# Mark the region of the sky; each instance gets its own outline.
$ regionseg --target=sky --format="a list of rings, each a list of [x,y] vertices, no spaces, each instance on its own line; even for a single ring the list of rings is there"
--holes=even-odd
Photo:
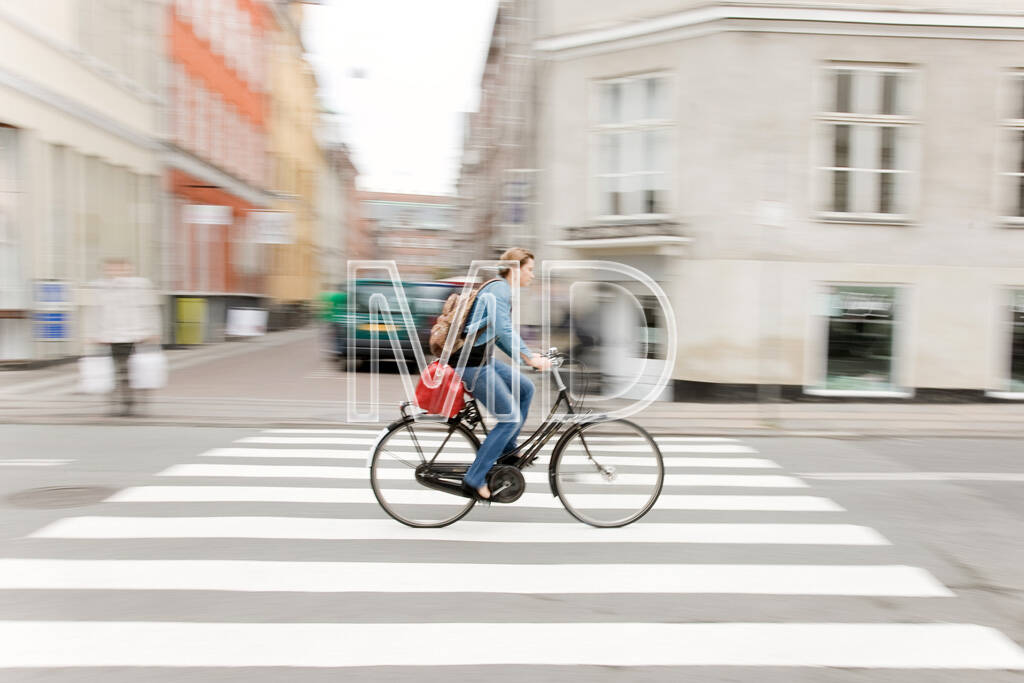
[[[342,140],[349,145],[359,172],[359,189],[426,194],[454,194],[462,144],[463,112],[477,109],[480,78],[498,0],[326,0],[322,6],[306,5],[304,43],[318,79],[323,105],[338,114]]]

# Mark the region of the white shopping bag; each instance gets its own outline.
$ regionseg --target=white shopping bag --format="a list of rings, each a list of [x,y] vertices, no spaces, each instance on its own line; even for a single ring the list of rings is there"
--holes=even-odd
[[[132,354],[129,359],[129,372],[130,384],[133,389],[154,389],[163,387],[167,384],[168,368],[166,356],[158,347],[153,349],[142,349]]]
[[[114,363],[111,355],[102,355],[98,356],[86,356],[79,359],[80,391],[87,393],[98,394],[111,392],[114,387]]]

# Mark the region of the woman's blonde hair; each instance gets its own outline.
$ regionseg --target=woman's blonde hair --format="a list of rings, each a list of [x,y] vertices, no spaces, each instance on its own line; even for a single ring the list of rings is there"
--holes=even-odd
[[[513,247],[502,253],[499,259],[505,261],[518,261],[521,267],[529,260],[535,260],[534,254],[525,248],[517,247]],[[505,278],[512,269],[509,267],[499,267],[498,272],[501,277]]]

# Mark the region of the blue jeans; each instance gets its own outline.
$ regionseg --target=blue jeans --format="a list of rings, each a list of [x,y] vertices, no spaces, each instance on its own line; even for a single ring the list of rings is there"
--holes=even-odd
[[[475,489],[482,487],[486,482],[486,476],[500,456],[515,449],[517,438],[526,420],[534,391],[533,382],[521,371],[514,373],[512,368],[507,364],[492,358],[488,364],[465,368],[462,377],[466,386],[478,402],[482,403],[491,414],[497,416],[499,422],[488,434],[480,448],[474,461],[464,478],[465,483]],[[518,380],[519,390],[519,404],[514,406],[512,389],[514,380]]]

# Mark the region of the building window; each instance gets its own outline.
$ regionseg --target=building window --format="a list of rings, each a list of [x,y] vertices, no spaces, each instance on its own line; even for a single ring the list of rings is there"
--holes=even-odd
[[[657,359],[666,357],[663,329],[664,325],[660,321],[662,312],[660,304],[656,297],[651,295],[642,295],[638,297],[643,315],[637,335],[639,342],[639,348],[635,357],[647,359]]]
[[[214,163],[222,168],[225,168],[225,143],[226,127],[224,124],[224,103],[219,93],[215,92],[210,92],[211,108],[211,157]]]
[[[250,23],[250,17],[247,11],[243,11],[239,16],[240,26],[239,49],[239,60],[241,73],[244,79],[251,89],[255,89],[255,81],[252,64],[253,58],[253,28]]]
[[[238,75],[240,71],[237,58],[238,56],[238,44],[240,32],[240,28],[238,19],[239,11],[236,6],[234,0],[229,0],[224,11],[224,36],[223,40],[224,46],[224,59],[229,68],[233,70]]]
[[[68,174],[68,150],[64,145],[50,145],[51,187],[50,208],[52,212],[51,219],[50,249],[51,265],[47,276],[53,278],[66,278],[68,274],[68,247],[71,235],[69,215],[71,211],[69,204],[72,194],[69,189]]]
[[[184,104],[185,118],[184,124],[185,130],[184,144],[188,149],[193,150],[197,148],[198,138],[198,85],[197,81],[189,76],[186,71],[185,76],[185,100]]]
[[[1000,202],[999,211],[1006,223],[1024,226],[1024,70],[1011,72],[1008,77],[1005,90],[1006,99],[1003,109],[1000,172],[999,184]]]
[[[18,308],[24,305],[21,294],[24,283],[22,282],[19,255],[19,227],[24,224],[20,217],[20,186],[18,133],[17,129],[0,124],[0,308]]]
[[[211,18],[211,8],[209,0],[193,0],[193,10],[191,16],[191,22],[193,30],[197,37],[205,41],[209,41],[209,29]]]
[[[170,128],[173,140],[176,144],[181,145],[185,136],[184,128],[186,95],[184,70],[180,64],[171,64],[171,80],[172,86],[170,116]]]
[[[825,389],[839,391],[895,391],[894,356],[898,315],[896,287],[836,285],[830,287],[828,298],[828,315]]]
[[[196,145],[194,149],[205,157],[209,158],[209,125],[210,121],[209,114],[209,97],[202,81],[198,79],[195,90],[196,96],[195,125],[196,135]]]
[[[913,71],[903,67],[875,67],[848,65],[831,65],[824,70],[824,99],[821,116],[821,160],[818,173],[821,190],[820,213],[823,218],[904,221],[909,219],[913,206],[912,184],[917,131],[916,127]]]
[[[669,210],[669,161],[672,157],[671,146],[670,79],[663,75],[648,75],[602,81],[597,84],[595,142],[596,213],[603,218],[642,217],[668,214]]]
[[[507,169],[504,173],[501,223],[508,227],[522,227],[528,224],[530,213],[531,186],[533,179],[533,171],[529,169]],[[446,216],[441,215],[437,224],[430,227],[445,228],[449,222]],[[439,213],[444,214],[443,209]]]
[[[1011,327],[1010,372],[1009,391],[1013,393],[1024,394],[1024,289],[1013,291],[1010,321]]]

